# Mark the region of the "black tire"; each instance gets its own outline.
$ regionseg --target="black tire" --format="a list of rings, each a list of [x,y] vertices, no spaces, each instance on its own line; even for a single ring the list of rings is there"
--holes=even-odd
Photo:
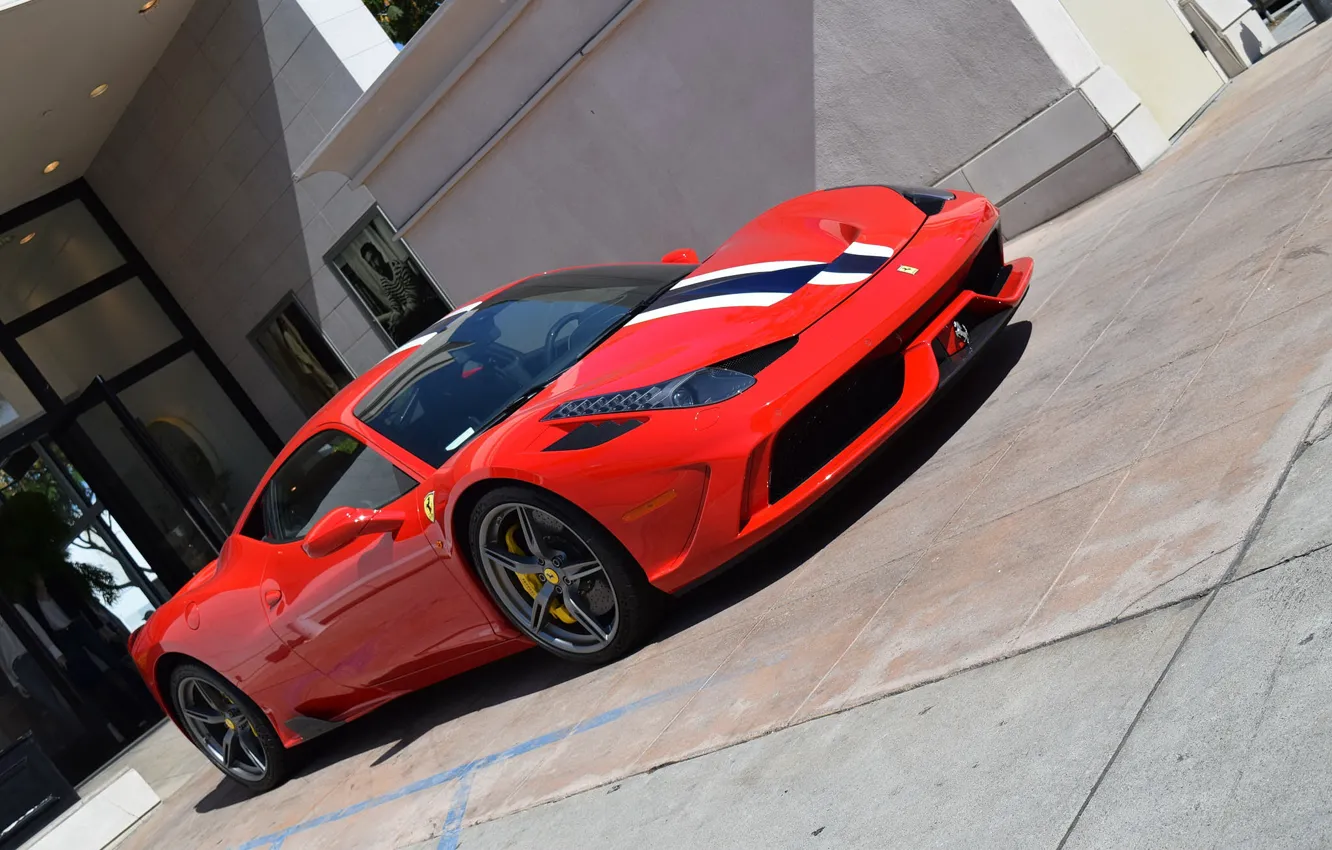
[[[590,665],[606,664],[630,653],[644,643],[653,633],[660,620],[666,596],[648,582],[642,569],[619,541],[585,512],[560,497],[538,488],[517,484],[501,486],[488,491],[476,502],[470,514],[468,528],[468,551],[477,574],[492,600],[510,622],[547,652],[562,658]],[[552,517],[568,527],[599,563],[612,592],[617,614],[614,630],[605,644],[593,650],[569,651],[534,631],[530,624],[516,616],[502,597],[503,589],[495,587],[492,571],[483,565],[482,544],[483,525],[492,512],[514,504],[526,505]]]
[[[267,716],[237,687],[215,672],[199,664],[185,663],[174,668],[169,678],[167,692],[174,715],[190,740],[221,772],[234,782],[252,791],[260,793],[270,790],[285,782],[291,769],[292,758],[282,743]],[[240,718],[249,723],[253,737],[246,740],[252,744],[256,741],[263,752],[263,776],[247,776],[236,770],[230,769],[200,740],[195,724],[187,721],[186,708],[182,703],[196,682],[207,683],[232,702],[226,709],[235,712],[237,726]]]

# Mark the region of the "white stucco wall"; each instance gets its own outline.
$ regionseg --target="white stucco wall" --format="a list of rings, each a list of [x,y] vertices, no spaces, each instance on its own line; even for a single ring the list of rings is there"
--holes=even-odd
[[[879,0],[815,0],[814,14],[818,184],[827,185],[875,181],[933,184],[1072,89],[1011,3],[936,0],[926,3],[893,3],[890,10]]]
[[[706,253],[755,213],[790,196],[814,188],[812,38],[809,0],[647,0],[595,49],[405,235],[408,241],[455,303],[515,278],[557,266],[609,261],[654,260],[669,249],[687,245]],[[404,223],[489,136],[623,4],[580,0],[538,0],[366,182],[396,224]],[[582,32],[544,27],[547,16],[564,12],[566,24],[580,23]]]

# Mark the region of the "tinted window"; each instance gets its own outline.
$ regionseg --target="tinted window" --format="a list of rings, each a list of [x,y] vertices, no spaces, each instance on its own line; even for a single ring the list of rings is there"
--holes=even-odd
[[[302,538],[318,520],[334,509],[342,507],[379,509],[416,488],[417,482],[375,451],[344,432],[331,430],[319,433],[300,446],[273,475],[242,533],[251,534],[255,529],[254,516],[261,516],[266,539],[275,542],[290,542]]]
[[[523,281],[472,308],[446,318],[429,330],[430,338],[374,388],[357,407],[354,413],[373,429],[432,466],[438,466],[476,434],[490,426],[560,374],[693,268],[691,265],[611,266],[548,274]]]

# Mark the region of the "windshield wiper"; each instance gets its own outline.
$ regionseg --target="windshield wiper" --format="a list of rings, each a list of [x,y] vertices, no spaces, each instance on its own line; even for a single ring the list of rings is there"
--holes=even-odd
[[[542,391],[550,382],[544,382],[517,396],[488,419],[474,433],[482,433],[515,413]]]

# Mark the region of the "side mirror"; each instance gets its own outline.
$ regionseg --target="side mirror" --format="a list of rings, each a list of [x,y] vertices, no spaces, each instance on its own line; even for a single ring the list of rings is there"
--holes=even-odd
[[[698,264],[700,260],[696,252],[690,248],[682,248],[670,252],[664,255],[661,259],[661,263]]]
[[[317,522],[306,536],[302,548],[311,557],[320,558],[331,554],[349,544],[358,537],[375,534],[396,533],[407,520],[403,511],[358,509],[345,507],[333,510]]]

